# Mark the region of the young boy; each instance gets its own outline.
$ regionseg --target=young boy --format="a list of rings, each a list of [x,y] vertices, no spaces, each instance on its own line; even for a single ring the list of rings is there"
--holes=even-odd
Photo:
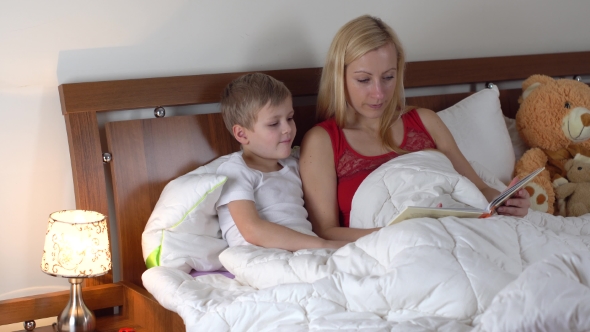
[[[338,248],[347,242],[325,240],[318,237],[311,231],[311,224],[307,219],[307,212],[304,207],[302,187],[297,160],[290,156],[292,143],[296,133],[296,129],[294,121],[291,94],[284,84],[265,74],[256,73],[245,75],[231,82],[224,90],[221,101],[221,111],[226,127],[241,145],[241,151],[231,154],[228,160],[218,167],[217,173],[228,177],[216,206],[223,236],[230,246],[252,244],[264,247],[279,248],[293,251],[306,248]]]

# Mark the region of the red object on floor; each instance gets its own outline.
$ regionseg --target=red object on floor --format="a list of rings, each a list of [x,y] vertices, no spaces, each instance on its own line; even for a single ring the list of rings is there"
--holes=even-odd
[[[121,328],[120,327],[119,332],[136,332],[134,328]]]

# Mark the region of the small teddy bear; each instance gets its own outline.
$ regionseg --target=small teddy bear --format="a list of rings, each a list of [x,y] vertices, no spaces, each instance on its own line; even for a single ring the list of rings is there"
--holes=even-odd
[[[523,92],[519,101],[520,106],[516,114],[516,127],[522,139],[529,148],[517,162],[515,168],[515,176],[521,178],[538,168],[542,167],[546,169],[525,187],[531,196],[531,206],[533,210],[564,215],[560,200],[555,200],[555,187],[567,182],[566,177],[565,163],[579,153],[585,156],[590,156],[590,86],[582,82],[570,79],[556,79],[543,75],[533,75],[522,83]]]
[[[567,171],[567,179],[571,182],[560,185],[555,189],[556,198],[565,200],[566,216],[580,216],[587,213],[590,213],[590,163],[578,155],[564,164]]]

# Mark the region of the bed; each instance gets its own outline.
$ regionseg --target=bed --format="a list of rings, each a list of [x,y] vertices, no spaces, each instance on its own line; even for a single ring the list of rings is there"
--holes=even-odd
[[[62,84],[59,90],[68,135],[77,208],[99,211],[114,219],[111,243],[118,249],[120,280],[114,281],[113,273],[85,281],[84,296],[89,307],[99,311],[99,330],[107,330],[113,326],[132,326],[145,331],[252,330],[439,330],[452,331],[564,328],[571,330],[589,328],[590,217],[572,218],[546,217],[535,213],[523,225],[512,220],[487,221],[480,232],[460,220],[441,221],[425,220],[388,227],[338,251],[304,251],[296,253],[245,247],[223,252],[221,260],[237,278],[233,279],[219,273],[193,277],[186,273],[186,265],[179,269],[159,262],[146,273],[146,263],[142,249],[142,235],[166,185],[171,181],[240,148],[227,131],[219,113],[181,115],[185,106],[217,103],[223,86],[243,73],[217,74]],[[446,110],[450,123],[464,119],[466,106],[472,115],[479,111],[483,99],[492,97],[504,117],[504,138],[512,148],[518,142],[509,129],[518,107],[518,82],[533,74],[572,78],[590,74],[590,52],[583,52],[415,62],[408,63],[405,87],[415,92],[406,102],[437,111]],[[272,70],[265,72],[285,83],[294,96],[298,133],[293,145],[298,145],[304,133],[315,124],[314,101],[321,68]],[[0,302],[0,308],[9,312],[0,322],[4,324],[58,315],[68,296],[62,292]],[[472,278],[457,279],[456,272],[445,274],[448,265],[460,264],[465,276],[470,274],[466,261],[457,259],[458,240],[469,230],[482,240],[463,244],[468,250]],[[431,266],[431,270],[404,270],[403,266],[414,266],[410,249],[414,247],[433,248],[433,243],[454,257],[432,255],[431,260],[419,261],[418,267]],[[433,276],[427,291],[424,287],[410,288],[416,275]],[[493,154],[490,162],[511,167],[516,155],[506,158]],[[102,122],[107,113],[125,113],[131,120]],[[383,209],[373,213],[372,222],[385,223],[391,212]],[[534,295],[561,296],[555,288],[569,291],[563,303]],[[439,165],[445,162],[427,154],[419,157],[427,164]],[[516,247],[502,248],[494,238],[517,237],[509,240]],[[359,207],[358,226],[367,227],[365,211]],[[422,236],[405,238],[399,234],[430,235],[430,242],[420,245]],[[153,112],[153,119],[138,118],[133,112]],[[497,253],[480,260],[475,256],[480,250]],[[547,251],[539,250],[549,237],[554,241]],[[459,144],[469,149],[472,142],[456,137]],[[525,256],[519,239],[526,235],[527,246]],[[204,263],[204,270],[219,269],[217,265]],[[412,302],[416,292],[424,292],[419,302]],[[373,259],[376,263],[370,268],[362,262]],[[402,265],[394,263],[404,255],[408,256]],[[176,107],[180,116],[169,116]],[[489,181],[500,178],[493,171]],[[494,137],[491,149],[500,145]],[[548,304],[541,309],[531,303]],[[492,280],[486,280],[483,271],[487,271]],[[428,253],[417,253],[418,257],[428,257]]]

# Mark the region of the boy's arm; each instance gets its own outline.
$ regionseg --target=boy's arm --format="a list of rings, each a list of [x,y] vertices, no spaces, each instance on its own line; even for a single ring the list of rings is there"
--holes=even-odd
[[[338,248],[348,243],[344,241],[331,241],[309,235],[303,234],[281,225],[260,218],[254,202],[250,200],[237,200],[228,203],[228,209],[239,231],[246,241],[252,244],[263,247],[284,249],[291,251],[314,248]]]

